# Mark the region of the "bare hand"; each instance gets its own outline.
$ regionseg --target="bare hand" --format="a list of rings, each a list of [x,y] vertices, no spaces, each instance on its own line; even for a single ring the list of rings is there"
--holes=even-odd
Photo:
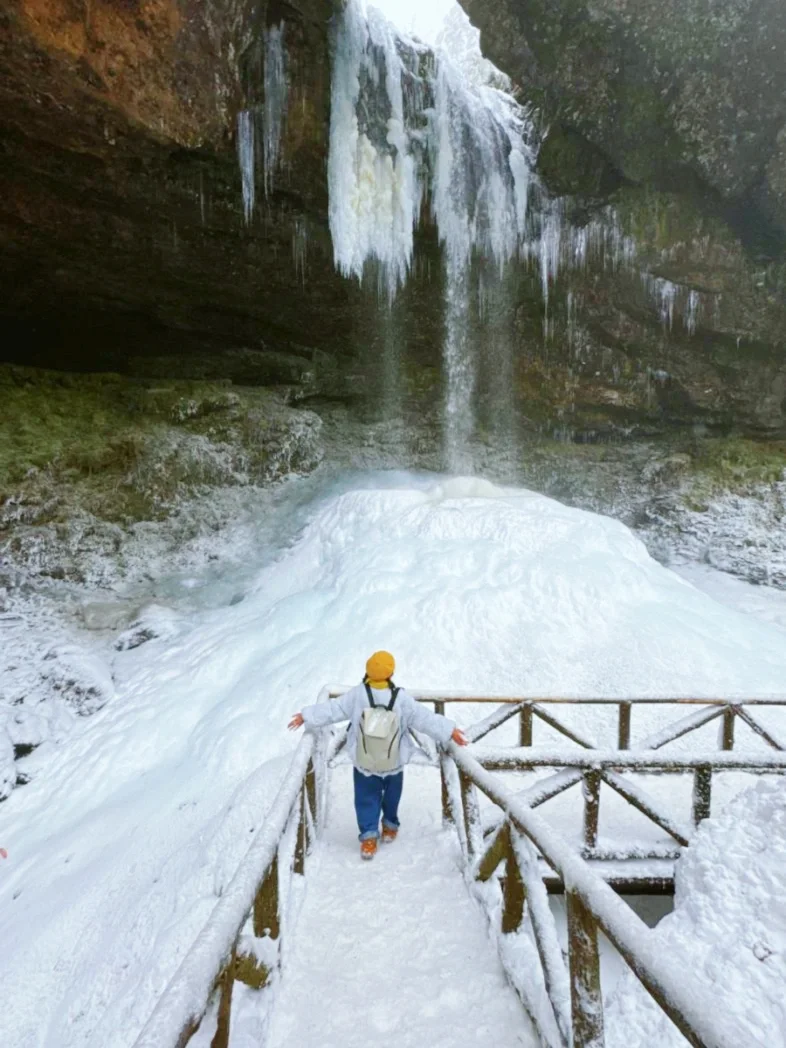
[[[304,723],[304,719],[301,713],[296,713],[292,718],[288,725],[288,729],[291,731],[294,731],[302,727]]]
[[[452,733],[451,738],[456,744],[463,747],[469,745],[469,742],[461,729],[455,728]]]

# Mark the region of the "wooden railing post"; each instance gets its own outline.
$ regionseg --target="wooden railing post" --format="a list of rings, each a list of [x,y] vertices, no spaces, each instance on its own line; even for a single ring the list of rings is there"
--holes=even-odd
[[[319,819],[317,785],[316,769],[312,760],[309,764],[305,779],[306,795],[308,803],[308,809],[311,815],[313,829],[315,836],[319,828]]]
[[[235,950],[233,949],[228,965],[221,974],[218,981],[218,988],[220,995],[218,1013],[218,1022],[216,1032],[211,1042],[211,1048],[229,1048],[232,995],[234,982],[235,960]]]
[[[461,795],[466,838],[467,860],[471,865],[482,849],[482,830],[480,812],[475,787],[470,778],[464,772],[459,772]]]
[[[698,827],[701,821],[709,817],[711,809],[712,766],[703,764],[694,771],[694,781],[692,807],[694,825]]]
[[[584,835],[585,853],[591,853],[597,846],[599,815],[601,776],[601,770],[590,770],[583,775],[584,817]]]
[[[450,800],[450,795],[447,777],[447,756],[441,751],[440,756],[441,803],[443,826],[446,827],[454,823],[453,815]],[[445,710],[445,705],[444,701],[435,700],[434,705],[435,713],[444,716]]]
[[[503,831],[504,837],[504,849],[506,866],[503,893],[502,932],[507,935],[519,929],[523,917],[526,893],[512,840],[512,830],[509,822]]]
[[[571,992],[573,1035],[573,1048],[604,1048],[604,1025],[597,924],[577,893],[569,891],[566,896],[569,946],[569,961]]]
[[[618,740],[618,748],[621,750],[626,750],[630,748],[631,721],[631,715],[632,705],[630,701],[621,701],[619,705]]]
[[[532,746],[533,740],[533,715],[532,706],[528,704],[521,709],[519,716],[519,747],[528,747]]]
[[[736,710],[733,706],[729,706],[723,709],[721,739],[721,748],[725,751],[732,751],[734,748],[734,734]]]
[[[266,936],[277,940],[280,934],[279,910],[278,859],[277,854],[273,859],[255,898],[253,913],[253,929],[255,937],[260,938]]]
[[[296,843],[294,857],[294,864],[293,869],[295,874],[305,875],[305,859],[307,848],[307,824],[306,801],[306,790],[305,783],[301,789],[298,801],[296,801],[296,805],[299,805],[299,809],[296,832]]]

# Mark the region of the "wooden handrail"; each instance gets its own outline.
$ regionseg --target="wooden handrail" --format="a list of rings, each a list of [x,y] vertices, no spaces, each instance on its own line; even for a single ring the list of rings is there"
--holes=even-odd
[[[595,704],[619,705],[623,703],[644,704],[705,705],[741,705],[786,706],[786,695],[778,696],[671,696],[667,695],[655,696],[553,696],[527,695],[521,696],[499,695],[474,695],[470,693],[459,693],[447,694],[441,691],[416,689],[407,689],[412,696],[419,701],[427,703],[439,702],[449,704],[572,704],[576,705]],[[321,690],[321,698],[336,698],[346,693],[353,685],[331,685]]]
[[[235,949],[239,934],[253,910],[259,893],[264,889],[268,873],[275,866],[279,844],[295,808],[301,803],[315,751],[315,737],[309,733],[301,741],[270,810],[230,883],[216,905],[210,917],[168,985],[161,994],[155,1009],[134,1043],[133,1048],[183,1048],[199,1027],[214,989],[218,985],[224,998],[231,993]],[[226,1022],[228,1038],[228,1013]]]
[[[555,767],[591,770],[620,769],[647,772],[684,772],[706,767],[716,771],[746,771],[752,773],[786,772],[786,753],[743,754],[732,751],[709,752],[693,756],[669,754],[648,750],[551,749],[507,747],[490,748],[479,746],[472,748],[476,758],[484,768],[492,771],[525,770],[540,767]]]

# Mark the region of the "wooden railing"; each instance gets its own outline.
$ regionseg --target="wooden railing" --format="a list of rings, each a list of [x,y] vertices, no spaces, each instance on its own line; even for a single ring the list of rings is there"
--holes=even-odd
[[[605,1041],[598,933],[601,929],[658,1005],[695,1048],[739,1048],[750,1043],[750,1033],[733,1013],[708,995],[708,990],[688,967],[658,949],[652,931],[571,846],[561,839],[540,815],[515,796],[470,754],[451,743],[443,758],[452,821],[457,826],[470,882],[488,883],[502,864],[506,872],[502,881],[501,956],[509,976],[533,1022],[541,1043],[548,1048],[603,1048]],[[558,874],[565,885],[568,932],[567,966],[560,947],[556,925],[538,867],[538,852]],[[480,822],[478,790],[499,808],[505,820],[490,844],[485,846]],[[528,943],[536,955],[535,964],[526,965],[527,978],[522,978],[507,954],[505,939],[517,935],[519,950]],[[518,935],[526,921],[531,926],[532,940]],[[540,972],[541,985],[533,985],[532,970]]]
[[[237,979],[257,989],[264,987],[278,961],[280,929],[279,890],[281,878],[304,873],[307,852],[321,824],[326,762],[314,735],[306,735],[299,745],[290,768],[260,830],[195,943],[159,999],[158,1004],[134,1044],[134,1048],[185,1048],[204,1018],[211,1000],[218,994],[218,1026],[210,1048],[228,1048],[234,983]],[[295,832],[294,854],[283,865],[280,844]]]
[[[539,991],[521,979],[501,948],[503,962],[546,1048],[602,1048],[604,1041],[597,930],[603,931],[663,1010],[696,1048],[737,1048],[750,1040],[734,1016],[719,1017],[694,976],[657,952],[650,931],[585,860],[598,857],[597,834],[601,782],[609,786],[668,833],[679,847],[686,845],[693,829],[682,825],[622,773],[629,771],[660,773],[690,772],[694,777],[693,825],[709,815],[712,775],[725,770],[786,774],[786,755],[780,742],[750,711],[749,707],[786,705],[786,700],[756,699],[734,702],[718,699],[519,699],[414,693],[442,714],[450,703],[496,704],[498,708],[466,732],[475,744],[512,718],[519,717],[518,747],[460,750],[454,745],[433,756],[441,769],[443,817],[457,828],[470,884],[498,884],[502,894],[501,943],[530,922],[543,984]],[[282,878],[304,873],[307,853],[322,823],[329,763],[341,745],[341,736],[305,735],[262,826],[208,921],[159,1000],[133,1048],[184,1048],[201,1024],[212,1001],[217,1001],[217,1026],[211,1048],[228,1048],[234,982],[238,980],[258,989],[266,985],[279,961],[280,916],[279,891]],[[603,750],[558,718],[551,707],[559,703],[618,705],[618,750]],[[584,785],[584,855],[558,835],[534,809],[578,782]],[[698,710],[631,747],[631,712],[636,702],[700,706]],[[657,749],[718,717],[722,721],[721,753],[689,757],[656,754]],[[543,859],[556,873],[567,895],[569,955],[567,968],[562,956],[540,866]],[[491,771],[531,770],[538,767],[561,769],[522,794],[511,794]],[[743,719],[776,753],[746,757],[734,753],[734,718]],[[533,746],[533,722],[536,717],[571,740],[579,749],[552,751]],[[483,828],[477,791],[489,798],[499,815]],[[343,693],[344,688],[324,688],[320,700]],[[281,843],[294,837],[294,849],[285,856]]]

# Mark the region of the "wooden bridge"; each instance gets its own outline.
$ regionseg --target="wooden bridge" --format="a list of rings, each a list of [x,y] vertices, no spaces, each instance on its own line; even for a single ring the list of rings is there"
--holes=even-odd
[[[696,826],[710,815],[715,784],[732,775],[786,774],[786,753],[778,731],[786,724],[786,699],[520,699],[414,693],[442,714],[455,705],[494,709],[466,732],[473,745],[437,751],[430,740],[417,738],[429,765],[420,776],[434,776],[433,813],[442,840],[442,826],[453,827],[458,844],[437,895],[447,895],[451,871],[464,870],[463,914],[469,924],[484,912],[492,935],[475,936],[478,957],[496,941],[497,960],[527,1013],[520,1015],[521,1035],[513,1042],[546,1048],[604,1048],[604,1013],[598,935],[601,930],[659,1006],[695,1048],[739,1048],[753,1041],[731,1010],[708,998],[708,990],[690,969],[658,952],[652,932],[621,896],[623,893],[670,892],[679,853],[689,845]],[[330,828],[337,822],[327,802],[340,777],[331,770],[342,761],[346,730],[306,735],[256,837],[205,927],[168,985],[133,1048],[184,1048],[199,1029],[200,1044],[230,1048],[234,986],[238,981],[258,991],[273,983],[272,1025],[254,1042],[271,1048],[365,1044],[372,1035],[361,1029],[360,1041],[330,1025],[330,1010],[342,1008],[330,985],[330,1000],[301,1001],[302,992],[318,994],[316,983],[326,966],[335,986],[364,977],[363,971],[335,967],[336,953],[311,963],[296,941],[308,930],[282,925],[282,895],[318,863],[315,885],[308,890],[300,921],[306,922],[309,892],[316,896],[310,919],[328,918],[329,926],[320,927],[320,938],[336,941],[363,938],[363,910],[380,898],[363,880],[353,832],[348,821],[331,843]],[[626,831],[624,843],[605,843],[601,832],[601,796],[615,799],[612,821],[619,818],[621,803],[655,828],[661,839],[635,839]],[[576,787],[580,789],[578,833],[538,809]],[[688,783],[688,817],[676,810],[680,790],[669,789],[668,799],[654,795],[648,786],[656,775]],[[565,892],[568,950],[563,950],[547,892]],[[600,746],[578,723],[588,708],[617,746]],[[735,749],[735,726],[743,724],[767,746],[756,751]],[[444,928],[447,901],[437,897],[421,919]],[[707,747],[706,732],[692,751],[686,737],[718,722],[717,749]],[[280,976],[281,941],[286,935],[294,935],[295,957]],[[494,733],[506,736],[503,746],[477,745]],[[405,835],[394,847],[400,856],[413,845]],[[354,865],[342,865],[349,837]],[[420,878],[431,854],[416,857]],[[320,699],[335,697],[345,689],[323,689]],[[276,1019],[276,1012],[289,1014],[295,1029]],[[663,713],[671,709],[675,718],[663,727]],[[442,956],[450,955],[451,942],[443,943]],[[682,739],[678,751],[663,748]],[[386,1044],[406,1044],[394,1035]],[[492,1025],[503,1012],[486,1016]],[[300,987],[286,998],[288,984]],[[477,1008],[489,1003],[479,994]]]

